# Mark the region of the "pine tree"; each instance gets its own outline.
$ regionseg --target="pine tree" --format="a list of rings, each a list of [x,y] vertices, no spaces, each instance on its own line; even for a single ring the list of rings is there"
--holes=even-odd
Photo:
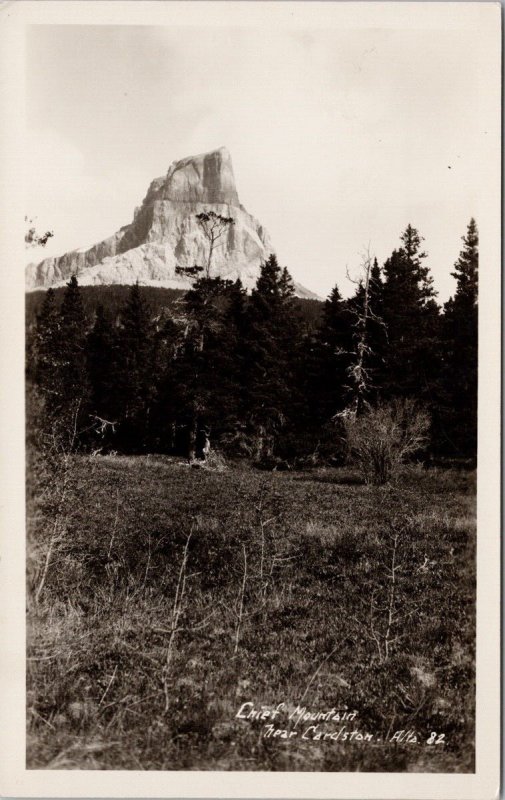
[[[319,326],[314,330],[309,330],[303,338],[301,358],[299,360],[299,381],[304,399],[304,404],[300,420],[300,426],[303,430],[303,437],[300,431],[300,442],[305,441],[305,451],[301,457],[312,459],[321,456],[333,459],[344,457],[337,430],[336,415],[345,407],[348,397],[348,371],[352,348],[352,319],[346,303],[342,298],[338,286],[335,286],[324,304]]]
[[[59,395],[58,390],[60,378],[61,362],[61,354],[59,349],[61,320],[54,290],[50,288],[46,293],[42,307],[37,317],[31,352],[31,358],[33,362],[30,366],[30,372],[44,399],[47,415],[56,412],[59,405]]]
[[[444,356],[443,375],[443,390],[442,431],[449,446],[445,449],[459,456],[476,457],[477,441],[477,394],[478,360],[478,234],[476,221],[472,218],[468,226],[466,236],[462,237],[464,246],[455,265],[455,269],[452,275],[457,281],[455,294],[445,305],[443,323],[443,352]]]
[[[118,405],[117,384],[117,357],[115,332],[110,321],[106,315],[103,306],[99,304],[96,311],[95,321],[92,329],[87,338],[86,347],[87,364],[90,386],[90,411],[97,425],[100,440],[102,444],[111,437],[117,421]]]
[[[155,392],[151,414],[151,441],[156,450],[162,452],[175,452],[179,447],[179,416],[184,403],[184,388],[182,384],[179,367],[184,340],[183,335],[184,327],[180,320],[176,321],[165,311],[161,315],[155,335],[154,346],[155,359],[153,373]]]
[[[209,249],[205,271],[205,276],[208,280],[211,276],[211,270],[213,253],[217,246],[218,241],[227,233],[231,225],[235,225],[233,217],[227,217],[220,215],[213,211],[207,212],[202,212],[196,215],[196,219],[198,223],[209,243]]]
[[[246,318],[247,294],[239,277],[229,288],[227,293],[228,303],[228,307],[226,313],[226,319],[238,332],[243,333],[246,325]]]
[[[352,317],[345,302],[340,293],[338,286],[335,286],[324,305],[322,322],[315,343],[316,356],[318,363],[316,380],[313,387],[313,395],[315,403],[318,407],[318,416],[323,424],[327,422],[343,409],[347,401],[349,388],[348,372],[352,348]]]
[[[438,374],[438,364],[437,360],[439,329],[439,309],[434,299],[435,293],[428,267],[423,264],[427,254],[421,250],[422,236],[409,224],[401,237],[404,246],[393,252],[384,264],[383,305],[383,315],[388,341],[383,378],[380,394],[384,397],[407,396],[421,398],[428,401],[433,394]]]
[[[228,289],[226,294],[227,306],[225,310],[220,344],[221,356],[220,362],[222,373],[223,387],[221,405],[225,434],[230,437],[242,428],[245,414],[246,400],[245,388],[247,379],[245,368],[246,361],[245,340],[247,329],[247,295],[239,278]]]
[[[28,325],[26,345],[26,389],[25,394],[27,443],[31,446],[27,452],[46,451],[48,444],[51,451],[55,443],[55,436],[59,411],[58,382],[61,365],[58,347],[60,318],[55,292],[50,288],[45,294],[41,309],[36,315],[35,322],[32,326]]]
[[[86,349],[87,323],[79,285],[76,277],[72,276],[66,287],[60,309],[60,321],[57,341],[60,364],[57,377],[58,407],[62,422],[69,436],[76,437],[83,431],[87,424],[89,392],[86,357]]]
[[[462,237],[464,247],[460,254],[458,259],[455,264],[455,271],[451,274],[457,281],[457,287],[454,299],[454,302],[472,313],[475,312],[478,300],[478,253],[479,241],[477,225],[475,219],[472,218],[468,224],[466,236]]]
[[[256,286],[251,295],[247,317],[248,321],[246,337],[247,405],[247,421],[255,442],[255,454],[257,459],[271,458],[279,444],[281,432],[286,431],[290,422],[296,419],[301,400],[296,379],[296,365],[300,350],[300,323],[295,306],[292,280],[287,270],[279,266],[274,254],[263,264]]]
[[[154,392],[153,359],[154,327],[151,310],[142,295],[138,283],[131,287],[128,299],[121,312],[118,334],[118,374],[116,390],[121,401],[120,418],[120,437],[124,447],[133,452],[147,449],[149,442],[149,418]]]
[[[196,281],[193,287],[186,295],[184,301],[186,321],[186,328],[182,353],[178,368],[184,390],[184,404],[185,414],[183,422],[187,430],[188,445],[187,449],[189,462],[193,462],[197,456],[202,456],[203,443],[210,447],[211,430],[219,427],[223,419],[224,406],[226,401],[225,380],[226,344],[223,340],[224,328],[224,310],[226,303],[226,296],[231,286],[230,282],[219,278],[204,277]]]

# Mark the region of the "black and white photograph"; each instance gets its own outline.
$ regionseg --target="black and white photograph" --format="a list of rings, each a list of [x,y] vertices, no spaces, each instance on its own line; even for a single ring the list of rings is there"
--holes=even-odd
[[[407,782],[402,794],[384,794],[382,775],[457,778],[461,789],[437,797],[492,797],[484,787],[498,775],[495,763],[482,780],[484,749],[494,758],[499,745],[496,713],[497,687],[499,529],[495,523],[499,421],[499,366],[500,6],[492,3],[85,3],[87,20],[71,19],[71,3],[41,3],[49,12],[23,24],[24,110],[22,224],[24,262],[8,265],[22,276],[25,513],[23,602],[25,613],[25,773],[73,773],[77,794],[80,772],[123,773],[123,795],[128,795],[128,773],[249,773],[242,796],[255,796],[255,775],[284,774],[311,795],[309,776],[326,775],[337,798],[339,774],[368,774],[373,796],[417,797]],[[485,643],[479,633],[486,602],[491,604]],[[487,726],[487,743],[476,744]]]

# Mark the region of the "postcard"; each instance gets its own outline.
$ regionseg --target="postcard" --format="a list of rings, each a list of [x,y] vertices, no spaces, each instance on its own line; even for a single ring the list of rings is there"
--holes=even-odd
[[[2,525],[2,794],[14,797],[424,798],[490,800],[499,793],[500,692],[500,478],[501,6],[491,2],[404,3],[330,2],[20,2],[0,7],[2,49]]]

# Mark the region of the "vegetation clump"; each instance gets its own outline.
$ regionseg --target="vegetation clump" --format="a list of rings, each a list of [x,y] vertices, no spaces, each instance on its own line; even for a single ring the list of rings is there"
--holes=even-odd
[[[351,458],[358,464],[366,483],[383,484],[398,476],[402,465],[406,460],[419,453],[427,444],[430,425],[430,416],[418,408],[413,400],[403,399],[374,407],[368,406],[360,416],[350,414],[344,418],[347,442]]]

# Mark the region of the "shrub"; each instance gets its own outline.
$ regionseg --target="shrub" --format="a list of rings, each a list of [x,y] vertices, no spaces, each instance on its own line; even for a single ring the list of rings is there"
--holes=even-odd
[[[360,468],[366,482],[381,485],[386,483],[396,476],[402,463],[425,446],[430,425],[430,416],[411,399],[398,399],[389,403],[379,404],[376,408],[368,405],[361,415],[350,414],[344,417],[347,445],[350,456]]]

